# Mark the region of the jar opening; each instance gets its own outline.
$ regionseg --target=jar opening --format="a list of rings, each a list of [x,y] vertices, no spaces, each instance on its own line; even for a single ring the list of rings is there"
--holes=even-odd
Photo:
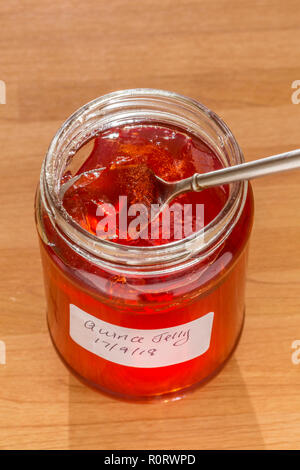
[[[66,242],[81,255],[98,264],[114,266],[124,270],[129,269],[163,270],[184,264],[191,265],[215,250],[223,243],[235,225],[243,208],[247,193],[247,182],[230,184],[229,196],[223,208],[213,220],[203,228],[187,237],[158,246],[133,247],[129,245],[121,245],[108,240],[101,239],[81,227],[68,213],[62,204],[60,187],[63,174],[75,154],[81,146],[100,132],[126,124],[157,123],[166,126],[173,126],[201,138],[217,155],[224,167],[244,162],[242,153],[233,135],[226,125],[217,115],[195,100],[170,92],[151,89],[134,89],[111,93],[88,103],[73,114],[59,129],[51,142],[42,167],[40,183],[40,190],[42,202],[55,229]]]

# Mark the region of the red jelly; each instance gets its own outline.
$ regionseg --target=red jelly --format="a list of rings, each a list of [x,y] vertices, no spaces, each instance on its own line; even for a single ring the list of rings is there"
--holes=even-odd
[[[37,194],[36,213],[44,272],[49,330],[55,347],[66,364],[79,378],[99,389],[122,397],[143,398],[176,392],[206,380],[220,369],[235,347],[241,331],[244,315],[244,293],[248,242],[253,218],[253,200],[250,185],[244,182],[178,196],[170,206],[169,228],[164,222],[164,212],[157,220],[154,238],[150,224],[143,226],[143,236],[132,236],[138,231],[121,231],[121,218],[126,211],[127,228],[135,219],[136,214],[124,209],[122,196],[126,196],[128,207],[142,203],[148,207],[157,197],[157,188],[152,177],[153,173],[169,182],[244,161],[242,153],[230,131],[218,117],[197,102],[173,93],[147,89],[116,92],[93,101],[74,114],[60,129],[51,144],[42,169],[40,189]],[[187,235],[177,230],[180,212],[172,211],[172,206],[192,208],[182,220],[192,228]],[[196,206],[203,207],[201,229],[197,224]],[[112,232],[102,220],[114,220]]]
[[[140,125],[128,126],[117,127],[101,133],[93,140],[93,148],[82,166],[76,173],[80,177],[70,186],[72,178],[68,170],[63,177],[63,183],[68,184],[68,190],[64,192],[63,205],[72,218],[85,229],[96,235],[96,228],[102,218],[97,215],[97,208],[105,202],[113,205],[117,216],[120,212],[120,196],[127,196],[127,207],[136,203],[143,203],[147,206],[157,199],[156,182],[149,170],[154,174],[169,182],[186,178],[196,173],[204,173],[221,168],[222,164],[213,151],[202,141],[194,136],[161,126]],[[178,196],[170,206],[170,211],[175,204],[190,205],[191,209],[189,216],[193,217],[192,210],[196,205],[203,205],[204,213],[204,226],[212,221],[223,208],[228,197],[228,188],[222,186],[207,189],[201,192],[191,192]],[[169,233],[167,239],[163,229],[162,216],[158,222],[158,237],[152,239],[150,229],[145,236],[133,239],[129,235],[120,239],[119,234],[118,217],[116,217],[116,228],[114,237],[110,237],[112,241],[133,246],[147,246],[158,245],[175,241],[174,234],[174,217],[170,218],[170,228],[166,227]],[[128,216],[128,226],[134,217]],[[91,141],[86,145],[90,149]]]

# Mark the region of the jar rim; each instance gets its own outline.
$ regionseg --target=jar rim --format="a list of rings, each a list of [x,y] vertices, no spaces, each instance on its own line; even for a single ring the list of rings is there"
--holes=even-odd
[[[40,188],[41,199],[53,226],[67,244],[80,254],[94,263],[122,267],[123,272],[136,268],[147,267],[153,272],[153,266],[159,266],[165,270],[176,265],[184,263],[189,265],[194,263],[195,259],[193,255],[197,255],[197,260],[218,247],[227,237],[236,223],[243,209],[246,199],[248,186],[247,181],[231,183],[231,192],[224,206],[214,219],[198,231],[184,238],[158,246],[134,247],[102,239],[84,229],[67,213],[58,197],[58,189],[61,178],[57,178],[57,167],[61,154],[62,149],[60,143],[66,140],[65,150],[70,147],[71,140],[68,135],[72,129],[78,130],[87,120],[95,118],[101,131],[100,120],[105,117],[105,112],[112,113],[117,112],[119,106],[122,112],[122,103],[132,107],[138,106],[138,102],[148,104],[152,102],[160,105],[177,107],[181,111],[188,108],[190,114],[196,118],[205,117],[208,123],[220,132],[219,139],[221,147],[227,145],[233,155],[235,164],[244,162],[243,154],[234,136],[226,124],[218,115],[196,100],[174,92],[149,88],[138,88],[116,91],[99,97],[87,103],[72,114],[61,126],[57,131],[50,144],[41,169]],[[129,117],[133,118],[139,112],[135,110]],[[199,242],[205,234],[206,242]]]

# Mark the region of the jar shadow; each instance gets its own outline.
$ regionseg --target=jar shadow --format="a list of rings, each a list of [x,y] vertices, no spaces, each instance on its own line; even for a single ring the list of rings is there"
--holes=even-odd
[[[131,402],[121,400],[91,389],[84,385],[70,373],[69,379],[69,449],[76,449],[134,450],[173,449],[264,449],[264,442],[254,408],[236,358],[232,357],[220,373],[206,383],[175,395],[148,402]]]

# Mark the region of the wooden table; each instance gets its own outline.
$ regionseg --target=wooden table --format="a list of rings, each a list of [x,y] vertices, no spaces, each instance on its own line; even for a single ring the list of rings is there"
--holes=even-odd
[[[208,384],[180,401],[145,405],[121,402],[96,393],[82,385],[67,372],[54,351],[46,329],[45,304],[41,267],[33,216],[33,201],[42,159],[52,136],[63,121],[78,107],[95,97],[117,89],[144,87],[168,89],[196,98],[217,112],[234,132],[248,160],[300,147],[300,105],[292,104],[292,82],[300,78],[299,0],[227,0],[182,0],[98,1],[63,0],[59,2],[30,0],[26,2],[11,0],[0,4],[0,79],[6,83],[6,104],[0,104],[1,225],[0,240],[1,271],[0,276],[0,339],[6,345],[6,364],[0,364],[0,447],[4,449],[91,449],[275,449],[300,448],[300,353],[292,349],[293,342],[300,339],[300,173],[296,171],[254,182],[256,213],[251,249],[247,289],[247,318],[241,341],[233,357],[222,372]]]

